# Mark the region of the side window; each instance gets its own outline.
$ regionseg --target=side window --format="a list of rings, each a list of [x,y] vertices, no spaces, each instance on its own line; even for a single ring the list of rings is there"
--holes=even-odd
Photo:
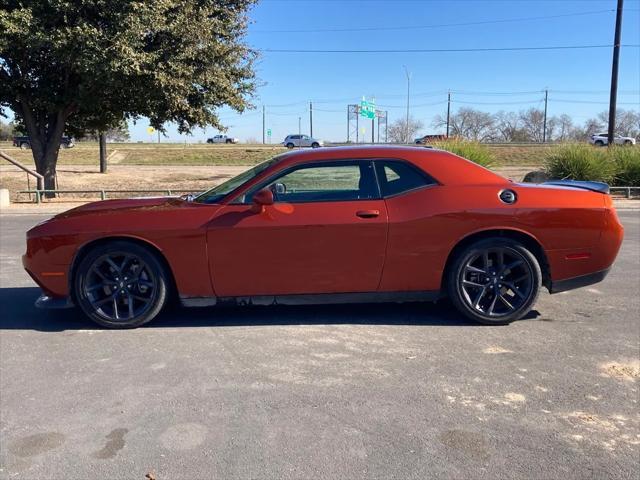
[[[391,161],[376,161],[376,167],[382,195],[386,197],[395,195],[425,186],[438,184],[437,182],[428,175],[416,167],[407,162],[389,160]]]
[[[275,202],[296,203],[340,201],[350,201],[379,198],[379,194],[374,171],[370,161],[352,161],[347,162],[325,162],[302,165],[281,175],[257,187],[251,192],[246,195],[243,203],[250,203],[254,192],[266,187],[270,188],[274,195]]]

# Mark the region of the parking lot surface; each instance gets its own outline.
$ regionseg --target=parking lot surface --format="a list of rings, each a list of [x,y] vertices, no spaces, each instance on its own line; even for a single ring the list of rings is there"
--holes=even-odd
[[[113,478],[144,479],[147,474],[157,479],[236,478],[401,478],[637,478],[640,467],[640,417],[638,383],[640,332],[640,213],[632,211],[620,213],[626,238],[614,269],[603,283],[558,295],[542,294],[534,312],[525,319],[504,327],[479,326],[462,319],[447,303],[429,304],[203,309],[173,309],[144,328],[122,331],[101,330],[74,311],[44,312],[32,305],[39,292],[21,267],[25,230],[47,217],[40,215],[0,215],[0,478],[59,479]]]

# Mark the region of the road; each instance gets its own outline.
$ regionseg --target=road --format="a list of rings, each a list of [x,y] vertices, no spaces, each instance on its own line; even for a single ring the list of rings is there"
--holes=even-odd
[[[479,326],[465,321],[446,304],[175,310],[163,314],[148,327],[125,331],[100,330],[73,311],[43,312],[32,307],[38,292],[19,264],[25,230],[45,217],[29,215],[1,215],[0,222],[0,478],[44,479],[126,478],[143,480],[148,473],[158,479],[237,478],[307,479],[312,478],[507,478],[520,479],[543,478],[636,478],[640,467],[640,423],[637,367],[640,354],[640,213],[621,212],[627,235],[620,255],[607,281],[589,288],[552,296],[545,292],[529,317],[506,327]]]

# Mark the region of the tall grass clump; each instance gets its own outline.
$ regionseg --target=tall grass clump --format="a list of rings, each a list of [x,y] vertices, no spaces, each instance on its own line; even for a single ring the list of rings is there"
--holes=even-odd
[[[611,159],[607,149],[597,148],[587,145],[576,144],[562,146],[552,149],[545,161],[545,170],[551,178],[594,181],[598,181],[610,183],[615,179],[617,171],[616,163]]]
[[[433,142],[433,146],[439,149],[447,151],[474,162],[486,168],[489,168],[494,165],[495,159],[491,151],[484,145],[478,142],[459,140],[450,139],[441,141]]]
[[[614,185],[621,186],[640,186],[640,147],[634,146],[617,146],[609,149],[609,153],[616,168],[616,173],[613,182]]]

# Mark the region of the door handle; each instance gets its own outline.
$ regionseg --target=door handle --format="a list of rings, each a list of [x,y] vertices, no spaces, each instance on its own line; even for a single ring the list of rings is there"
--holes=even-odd
[[[361,211],[357,211],[355,215],[361,218],[373,218],[378,217],[380,213],[379,210],[363,210]]]

